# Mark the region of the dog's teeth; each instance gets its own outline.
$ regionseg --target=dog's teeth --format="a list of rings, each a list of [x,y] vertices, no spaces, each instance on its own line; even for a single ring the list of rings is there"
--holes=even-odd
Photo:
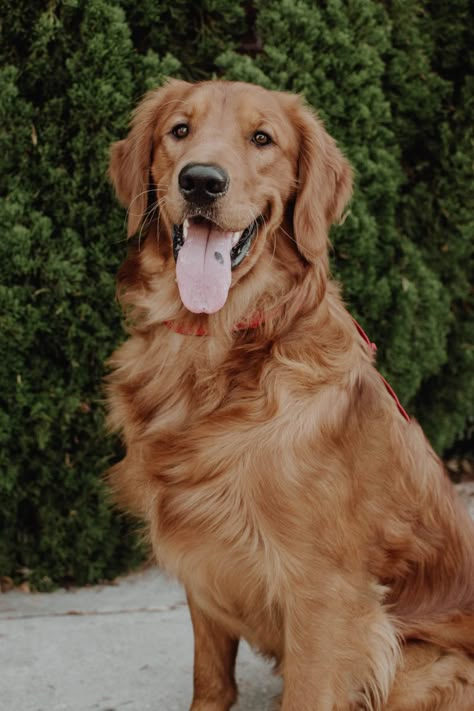
[[[232,242],[232,246],[235,246],[238,242],[241,236],[242,232],[235,232],[233,233]]]
[[[188,234],[189,221],[190,220],[186,219],[185,220],[183,223],[183,238],[186,239]]]

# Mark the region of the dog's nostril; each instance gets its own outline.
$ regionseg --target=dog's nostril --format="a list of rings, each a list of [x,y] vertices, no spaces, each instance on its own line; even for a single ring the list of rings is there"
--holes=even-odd
[[[180,173],[179,180],[179,184],[182,189],[186,191],[190,191],[194,189],[195,186],[193,178],[189,175],[182,175],[182,173]]]
[[[206,191],[212,194],[223,193],[225,189],[226,185],[226,181],[221,178],[217,179],[211,179],[206,182]]]
[[[229,182],[229,177],[226,171],[219,166],[210,164],[198,164],[192,163],[185,166],[179,173],[178,180],[180,191],[187,200],[196,203],[203,203],[212,201],[225,194],[228,188]]]

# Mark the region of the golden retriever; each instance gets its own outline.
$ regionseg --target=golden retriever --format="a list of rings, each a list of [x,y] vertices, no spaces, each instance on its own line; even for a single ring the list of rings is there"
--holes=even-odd
[[[417,422],[407,420],[373,366],[373,354],[345,308],[328,270],[328,230],[343,214],[352,192],[351,168],[319,120],[296,96],[242,83],[173,81],[144,97],[134,115],[129,135],[112,146],[110,175],[121,203],[128,207],[128,233],[138,237],[119,275],[119,294],[128,317],[130,337],[113,356],[108,395],[111,425],[123,434],[127,454],[109,475],[119,503],[144,519],[158,563],[182,582],[187,592],[195,639],[193,711],[227,711],[237,699],[234,666],[240,637],[276,662],[283,679],[282,711],[346,711],[358,709],[397,711],[474,711],[474,527]]]

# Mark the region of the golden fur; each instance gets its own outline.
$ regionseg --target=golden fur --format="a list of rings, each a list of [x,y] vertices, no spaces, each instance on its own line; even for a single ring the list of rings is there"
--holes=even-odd
[[[474,707],[474,528],[417,422],[403,419],[373,365],[371,353],[357,331],[328,272],[328,228],[341,217],[351,194],[351,168],[319,121],[297,97],[240,83],[210,82],[195,85],[175,80],[146,96],[135,113],[128,137],[112,146],[110,174],[120,199],[128,208],[129,235],[139,233],[138,242],[121,270],[119,294],[129,319],[130,339],[113,355],[109,389],[110,423],[123,434],[127,456],[111,471],[110,480],[120,505],[144,519],[158,563],[185,584],[196,638],[193,711],[227,711],[235,700],[234,662],[240,637],[277,662],[284,681],[281,711],[345,711],[363,709],[394,711],[472,711]],[[172,224],[183,222],[185,207],[177,186],[177,173],[186,162],[222,164],[230,175],[230,188],[219,204],[219,222],[225,229],[242,229],[258,214],[266,219],[248,256],[234,272],[227,304],[215,315],[191,314],[182,305],[176,284],[171,235]],[[256,129],[273,132],[275,143],[260,149],[248,139]],[[189,137],[178,142],[170,135],[171,127],[184,121],[192,125]],[[234,329],[236,323],[248,322],[257,312],[263,319],[258,327]],[[175,329],[192,333],[205,327],[208,336],[184,335]]]

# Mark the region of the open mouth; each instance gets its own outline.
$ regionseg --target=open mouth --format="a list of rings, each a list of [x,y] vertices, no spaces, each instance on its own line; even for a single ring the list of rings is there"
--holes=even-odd
[[[235,268],[241,263],[248,253],[256,235],[259,222],[258,218],[242,231],[232,231],[230,258],[231,264],[231,269]],[[222,232],[216,224],[204,217],[197,216],[192,218],[186,219],[181,225],[173,224],[173,251],[175,259],[177,262],[179,252],[184,244],[189,232],[191,226],[191,230],[195,225],[208,225],[211,232],[213,230]]]
[[[211,220],[201,216],[185,218],[182,224],[173,226],[173,248],[176,261],[176,279],[183,304],[193,313],[214,313],[221,309],[226,302],[232,279],[232,272],[246,257],[256,236],[259,222],[258,218],[244,230],[224,230]]]

